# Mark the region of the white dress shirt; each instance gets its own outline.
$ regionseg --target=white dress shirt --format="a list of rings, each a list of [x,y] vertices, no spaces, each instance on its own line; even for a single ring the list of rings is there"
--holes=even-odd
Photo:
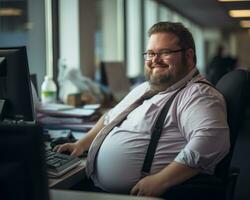
[[[142,105],[133,110],[122,123],[111,131],[104,141],[100,149],[96,159],[96,167],[95,174],[91,177],[96,185],[104,190],[111,192],[122,192],[126,193],[141,179],[141,171],[150,138],[155,121],[162,108],[175,91],[182,86],[187,85],[176,97],[173,101],[165,120],[162,132],[155,154],[150,173],[157,173],[173,161],[195,168],[200,168],[202,172],[212,174],[217,163],[228,153],[229,147],[229,130],[226,117],[226,108],[224,99],[218,91],[209,85],[202,83],[193,83],[197,80],[206,80],[200,75],[193,77],[197,69],[193,69],[188,75],[165,91],[161,92],[149,99],[144,101]],[[134,89],[116,106],[108,112],[105,118],[105,125],[111,121],[121,112],[147,91],[149,90],[149,83],[145,82]]]

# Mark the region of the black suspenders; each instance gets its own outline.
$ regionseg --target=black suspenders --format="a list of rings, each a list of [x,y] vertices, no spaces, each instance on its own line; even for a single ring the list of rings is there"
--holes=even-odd
[[[166,103],[158,116],[155,124],[153,130],[153,134],[152,132],[150,142],[149,144],[144,161],[142,169],[142,177],[143,177],[149,174],[154,156],[157,145],[162,131],[165,118],[172,103],[177,94],[184,88],[185,88],[186,85],[184,85],[184,86],[177,90]],[[214,88],[217,89],[212,84],[204,81],[197,81],[194,83],[201,83],[209,85]]]

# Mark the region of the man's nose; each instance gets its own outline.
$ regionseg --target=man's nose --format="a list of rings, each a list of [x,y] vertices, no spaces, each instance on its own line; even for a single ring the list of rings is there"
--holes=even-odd
[[[152,62],[157,62],[161,60],[162,60],[161,55],[162,54],[156,53],[155,52],[154,58],[153,56]]]

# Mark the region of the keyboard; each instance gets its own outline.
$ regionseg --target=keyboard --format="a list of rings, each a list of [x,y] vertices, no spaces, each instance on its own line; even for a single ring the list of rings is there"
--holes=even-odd
[[[81,160],[77,157],[56,152],[53,151],[47,148],[45,156],[46,157],[47,169],[48,176],[52,178],[56,178],[61,176],[63,175],[80,164]]]

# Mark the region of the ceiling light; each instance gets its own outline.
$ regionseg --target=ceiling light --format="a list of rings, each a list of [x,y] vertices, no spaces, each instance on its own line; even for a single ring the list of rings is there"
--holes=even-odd
[[[1,8],[0,11],[0,16],[21,16],[23,12],[21,9],[13,8]]]
[[[217,0],[220,2],[239,2],[250,1],[250,0]]]
[[[250,20],[241,20],[240,22],[240,26],[244,28],[250,28]]]
[[[249,9],[247,10],[231,10],[229,11],[229,15],[232,17],[250,17],[250,10]]]

